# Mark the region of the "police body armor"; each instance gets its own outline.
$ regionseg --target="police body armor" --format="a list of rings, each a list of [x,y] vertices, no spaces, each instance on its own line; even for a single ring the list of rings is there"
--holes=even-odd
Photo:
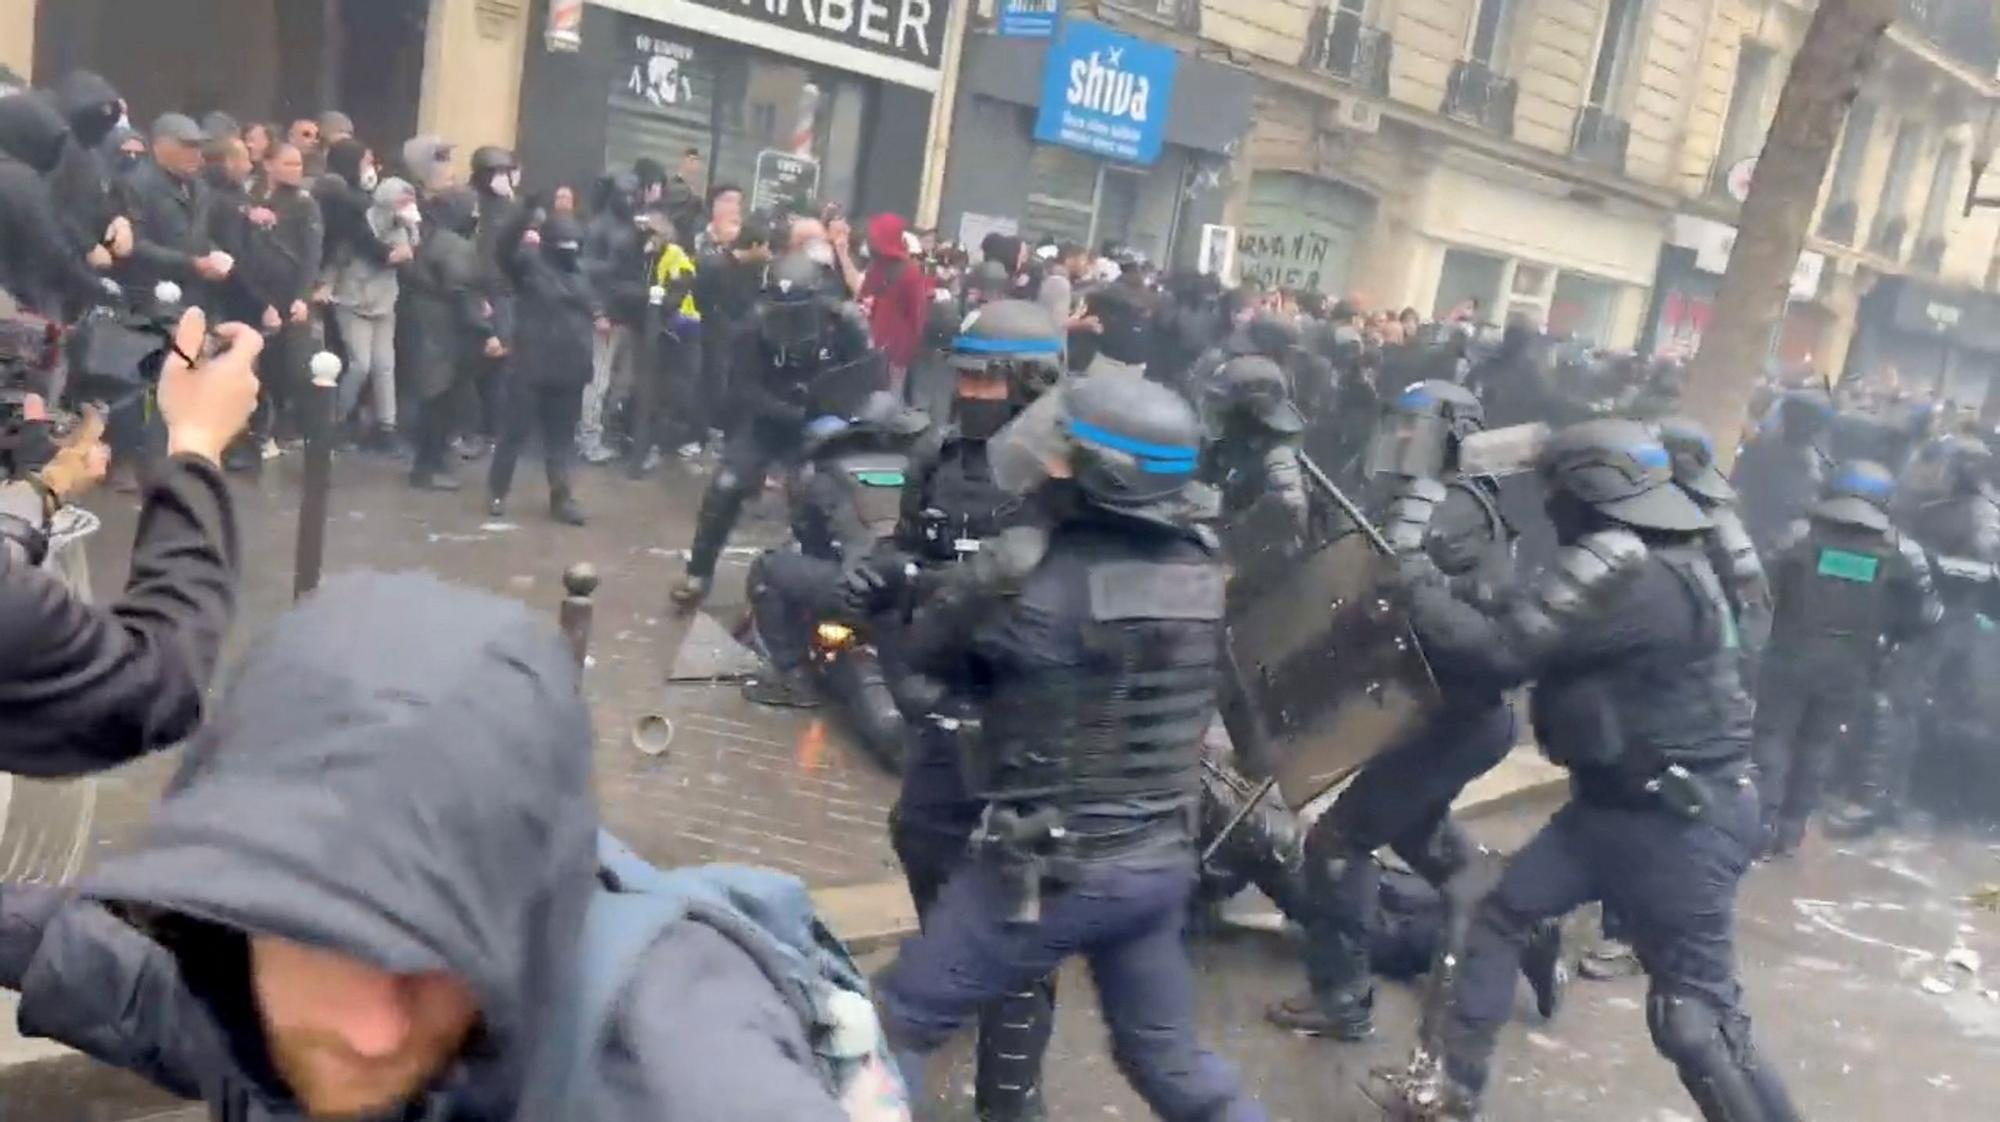
[[[912,457],[911,484],[920,490],[924,563],[954,562],[979,549],[979,543],[998,534],[1022,507],[1021,499],[1004,491],[993,481],[983,442],[966,438],[949,428],[927,442]]]
[[[1736,508],[1729,505],[1703,503],[1703,508],[1714,524],[1708,538],[1710,561],[1740,622],[1747,608],[1760,602],[1768,606],[1769,593],[1767,577],[1755,546]]]
[[[1808,573],[1793,602],[1780,606],[1781,614],[1774,622],[1774,629],[1834,639],[1849,654],[1872,657],[1891,621],[1892,604],[1886,568],[1897,562],[1898,548],[1890,534],[1868,527],[1816,517],[1809,524],[1806,541]]]
[[[1054,814],[1054,822],[1076,844],[1091,836],[1107,843],[1184,839],[1189,825],[1185,811],[1196,795],[1204,734],[1215,712],[1226,575],[1220,564],[1164,563],[1092,557],[1082,550],[1051,554],[1025,584],[1017,604],[1023,613],[1061,620],[1087,605],[1083,666],[1054,659],[997,688],[984,706],[980,746],[967,761],[968,786],[997,811]],[[1157,799],[1156,814],[1132,809]]]
[[[1739,679],[1730,610],[1719,582],[1705,557],[1695,548],[1652,549],[1651,562],[1665,566],[1685,595],[1686,608],[1699,616],[1694,639],[1685,647],[1655,652],[1647,658],[1622,662],[1606,672],[1589,672],[1567,679],[1546,679],[1538,685],[1530,707],[1536,737],[1551,760],[1574,771],[1579,793],[1601,801],[1653,804],[1661,797],[1656,785],[1669,771],[1706,772],[1747,757],[1750,737],[1750,710]]]

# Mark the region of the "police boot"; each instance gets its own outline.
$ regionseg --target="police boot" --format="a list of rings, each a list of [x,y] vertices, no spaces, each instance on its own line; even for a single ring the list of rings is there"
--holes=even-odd
[[[1434,1061],[1423,1071],[1407,1068],[1376,1067],[1361,1080],[1362,1093],[1381,1110],[1387,1122],[1482,1122],[1477,1094],[1434,1069]]]
[[[1374,1033],[1372,1014],[1373,990],[1371,986],[1356,993],[1323,996],[1311,991],[1286,998],[1266,1008],[1266,1020],[1277,1026],[1306,1035],[1326,1037],[1343,1042],[1355,1042],[1370,1038]]]
[[[1537,1010],[1544,1019],[1552,1019],[1559,1010],[1568,980],[1568,968],[1563,956],[1562,930],[1559,920],[1549,918],[1536,925],[1523,952],[1520,967],[1535,997]]]
[[[691,608],[701,603],[707,597],[711,583],[711,578],[687,572],[669,593],[675,604],[685,608]]]
[[[815,709],[821,704],[814,687],[800,671],[784,671],[773,667],[745,683],[742,690],[744,697],[754,704],[772,707],[799,709]]]

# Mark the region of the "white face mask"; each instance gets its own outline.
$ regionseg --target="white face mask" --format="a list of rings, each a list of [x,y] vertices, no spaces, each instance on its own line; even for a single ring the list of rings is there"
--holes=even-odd
[[[495,196],[504,199],[512,199],[514,194],[514,186],[512,174],[497,174],[492,177],[491,186],[492,191]]]
[[[835,262],[835,253],[831,243],[823,241],[816,241],[809,244],[805,249],[806,256],[817,264],[824,266],[832,266]]]
[[[364,166],[359,173],[359,186],[364,190],[373,191],[378,184],[379,176],[378,170],[371,166]]]

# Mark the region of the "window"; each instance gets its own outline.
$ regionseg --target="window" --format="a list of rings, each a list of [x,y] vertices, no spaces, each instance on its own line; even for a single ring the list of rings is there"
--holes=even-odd
[[[1920,230],[1922,239],[1943,238],[1951,205],[1957,194],[1957,176],[1963,157],[1963,148],[1956,142],[1946,143],[1940,152],[1926,199]]]
[[[1850,110],[1836,162],[1828,204],[1830,209],[1838,204],[1852,202],[1857,194],[1859,179],[1874,126],[1875,107],[1870,103],[1856,102]]]
[[[1876,219],[1878,227],[1905,217],[1908,207],[1908,193],[1916,162],[1923,143],[1923,126],[1917,121],[1905,121],[1898,129],[1885,175]]]
[[[1033,150],[1029,169],[1030,181],[1022,233],[1029,237],[1054,236],[1057,240],[1089,244],[1097,200],[1099,161],[1094,157],[1064,146],[1037,144]]]
[[[1613,282],[1578,273],[1564,272],[1557,277],[1549,312],[1548,329],[1552,334],[1568,337],[1602,347],[1611,345],[1619,286]]]
[[[1761,148],[1766,129],[1765,104],[1769,91],[1775,53],[1769,47],[1745,40],[1740,51],[1737,69],[1715,167],[1714,187],[1724,187],[1730,169],[1743,160],[1756,155]]]
[[[1587,105],[1610,109],[1622,102],[1622,94],[1627,85],[1627,76],[1636,53],[1636,42],[1643,0],[1610,0],[1588,93]]]
[[[1500,301],[1502,277],[1507,263],[1504,259],[1453,247],[1445,252],[1433,313],[1434,318],[1444,319],[1462,311],[1475,323],[1500,321],[1494,309]]]
[[[1468,56],[1471,60],[1496,70],[1503,69],[1510,43],[1514,13],[1518,0],[1479,0],[1471,26]]]

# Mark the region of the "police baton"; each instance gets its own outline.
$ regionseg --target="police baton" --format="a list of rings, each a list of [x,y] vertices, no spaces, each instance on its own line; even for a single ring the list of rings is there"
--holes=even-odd
[[[338,419],[336,415],[337,383],[343,368],[342,360],[332,352],[320,351],[310,360],[311,382],[305,409],[306,443],[303,488],[296,542],[294,591],[295,601],[314,591],[319,584],[322,571],[330,486],[332,442]]]
[[[599,574],[590,563],[579,562],[566,569],[561,577],[565,593],[559,609],[559,625],[579,666],[586,665],[594,608],[593,596],[599,584]]]
[[[1383,556],[1394,557],[1397,553],[1378,528],[1364,515],[1360,509],[1319,467],[1304,451],[1298,451],[1298,456],[1308,475],[1342,510]]]

